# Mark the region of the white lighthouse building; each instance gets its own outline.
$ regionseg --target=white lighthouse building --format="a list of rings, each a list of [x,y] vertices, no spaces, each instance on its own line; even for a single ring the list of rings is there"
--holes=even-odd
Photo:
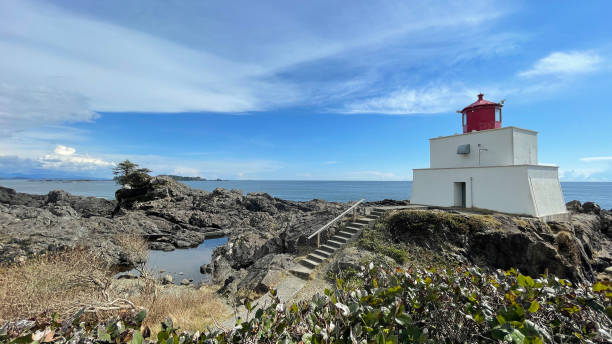
[[[483,99],[483,95],[479,94],[476,102],[459,111],[462,115],[463,134],[434,138],[430,139],[430,168],[414,169],[411,196],[411,203],[425,205],[447,207],[479,208],[508,213],[526,215],[548,219],[567,218],[567,213],[558,177],[558,166],[538,165],[537,132],[515,127],[501,127],[503,102],[495,103]]]

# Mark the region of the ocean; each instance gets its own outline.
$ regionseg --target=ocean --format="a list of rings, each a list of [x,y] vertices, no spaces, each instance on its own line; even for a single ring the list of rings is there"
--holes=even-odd
[[[219,187],[229,189],[241,189],[244,193],[257,192],[265,192],[277,198],[299,201],[307,201],[315,198],[330,201],[344,202],[357,200],[364,198],[369,201],[388,199],[405,200],[410,198],[412,182],[408,181],[282,181],[233,180],[229,181],[195,181],[183,182],[193,188],[211,191]],[[45,194],[52,190],[63,190],[76,195],[101,197],[113,200],[115,190],[119,187],[112,181],[82,181],[14,180],[6,179],[0,181],[0,185],[14,189],[19,192],[23,192],[35,194]],[[582,202],[591,201],[598,203],[604,209],[612,209],[612,182],[562,182],[561,184],[566,202],[575,199]]]

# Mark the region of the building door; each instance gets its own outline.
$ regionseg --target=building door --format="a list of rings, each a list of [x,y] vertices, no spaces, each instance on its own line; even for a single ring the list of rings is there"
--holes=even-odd
[[[455,182],[454,185],[454,206],[459,207],[465,208],[466,206],[466,183],[464,182]]]

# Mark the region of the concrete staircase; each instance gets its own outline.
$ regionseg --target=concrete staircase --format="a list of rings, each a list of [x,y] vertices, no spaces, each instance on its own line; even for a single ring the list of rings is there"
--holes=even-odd
[[[299,265],[290,270],[292,274],[305,279],[309,279],[311,274],[318,266],[322,265],[340,249],[345,245],[353,241],[359,237],[364,229],[370,226],[380,217],[385,213],[385,209],[373,208],[369,215],[359,217],[355,220],[345,225],[343,229],[337,232],[328,240],[305,258],[299,261]]]

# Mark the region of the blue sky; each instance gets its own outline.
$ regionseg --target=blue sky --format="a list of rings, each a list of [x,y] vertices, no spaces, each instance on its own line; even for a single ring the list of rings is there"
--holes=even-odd
[[[491,101],[506,99],[503,123],[539,131],[539,162],[559,165],[561,180],[612,181],[612,111],[607,101],[612,94],[612,26],[608,18],[612,5],[609,1],[571,2],[443,1],[265,1],[204,2],[200,1],[5,1],[0,3],[0,176],[110,177],[112,165],[127,158],[160,173],[234,179],[411,180],[412,169],[429,166],[428,138],[460,132],[460,119],[454,111],[473,102],[480,91]]]

